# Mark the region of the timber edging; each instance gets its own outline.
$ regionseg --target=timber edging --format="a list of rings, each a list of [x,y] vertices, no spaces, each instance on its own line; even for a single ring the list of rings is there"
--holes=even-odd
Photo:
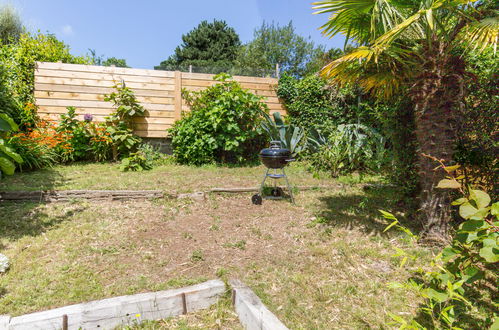
[[[204,195],[208,193],[236,193],[255,192],[259,191],[259,187],[231,187],[229,188],[214,188],[199,192],[178,194],[174,192],[170,192],[159,190],[54,190],[22,191],[0,191],[0,202],[11,201],[53,202],[67,202],[81,199],[90,200],[115,201],[132,200],[144,200],[148,199],[175,198],[181,199],[186,198],[199,199],[204,199]],[[341,187],[341,185],[333,185],[329,186],[297,186],[296,188],[301,191],[310,190],[333,189]]]

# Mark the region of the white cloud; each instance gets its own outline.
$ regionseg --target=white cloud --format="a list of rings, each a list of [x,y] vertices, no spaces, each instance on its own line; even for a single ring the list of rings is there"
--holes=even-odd
[[[62,31],[63,35],[68,36],[70,36],[74,34],[74,33],[73,29],[71,25],[66,25],[62,27]]]

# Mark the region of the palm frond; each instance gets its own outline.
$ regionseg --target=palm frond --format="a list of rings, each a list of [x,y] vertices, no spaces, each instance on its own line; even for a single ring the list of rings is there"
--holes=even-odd
[[[486,47],[492,46],[495,54],[497,48],[499,33],[499,17],[497,16],[495,17],[490,17],[468,24],[457,37],[460,40],[466,43],[475,50],[479,48],[482,52]]]
[[[359,44],[363,45],[367,44],[377,36],[382,34],[394,27],[403,19],[403,16],[392,3],[394,1],[384,0],[324,0],[313,3],[313,9],[318,10],[313,14],[322,14],[326,13],[330,14],[328,21],[320,27],[324,35],[329,38],[340,33]]]

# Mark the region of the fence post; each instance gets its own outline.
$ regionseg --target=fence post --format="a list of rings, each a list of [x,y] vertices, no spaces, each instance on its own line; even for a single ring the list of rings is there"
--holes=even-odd
[[[182,106],[182,98],[181,94],[182,86],[182,75],[181,71],[175,71],[175,79],[174,100],[174,117],[175,121],[179,120],[181,118]]]
[[[276,78],[279,79],[280,77],[280,72],[279,65],[280,64],[276,63]]]
[[[192,65],[189,65],[189,73],[192,73]]]

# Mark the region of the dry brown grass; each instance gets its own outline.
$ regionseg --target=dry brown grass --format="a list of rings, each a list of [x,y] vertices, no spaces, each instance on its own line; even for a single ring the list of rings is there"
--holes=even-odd
[[[0,223],[6,230],[0,233],[0,251],[13,259],[12,269],[0,279],[0,288],[4,288],[0,298],[0,313],[19,314],[106,297],[183,286],[212,278],[238,278],[250,286],[279,318],[292,329],[340,329],[383,328],[389,320],[385,312],[412,313],[418,302],[411,293],[388,288],[389,282],[405,280],[410,274],[398,267],[391,247],[397,240],[382,233],[385,225],[377,215],[377,208],[393,209],[396,192],[385,189],[366,193],[360,188],[352,186],[333,191],[316,191],[302,192],[297,195],[297,206],[285,201],[265,201],[261,207],[250,204],[250,194],[230,195],[212,195],[204,202],[170,200],[150,202],[81,202],[58,204],[0,204],[0,212],[5,216]],[[421,262],[427,258],[425,250],[421,250]],[[208,323],[218,318],[208,317]]]

